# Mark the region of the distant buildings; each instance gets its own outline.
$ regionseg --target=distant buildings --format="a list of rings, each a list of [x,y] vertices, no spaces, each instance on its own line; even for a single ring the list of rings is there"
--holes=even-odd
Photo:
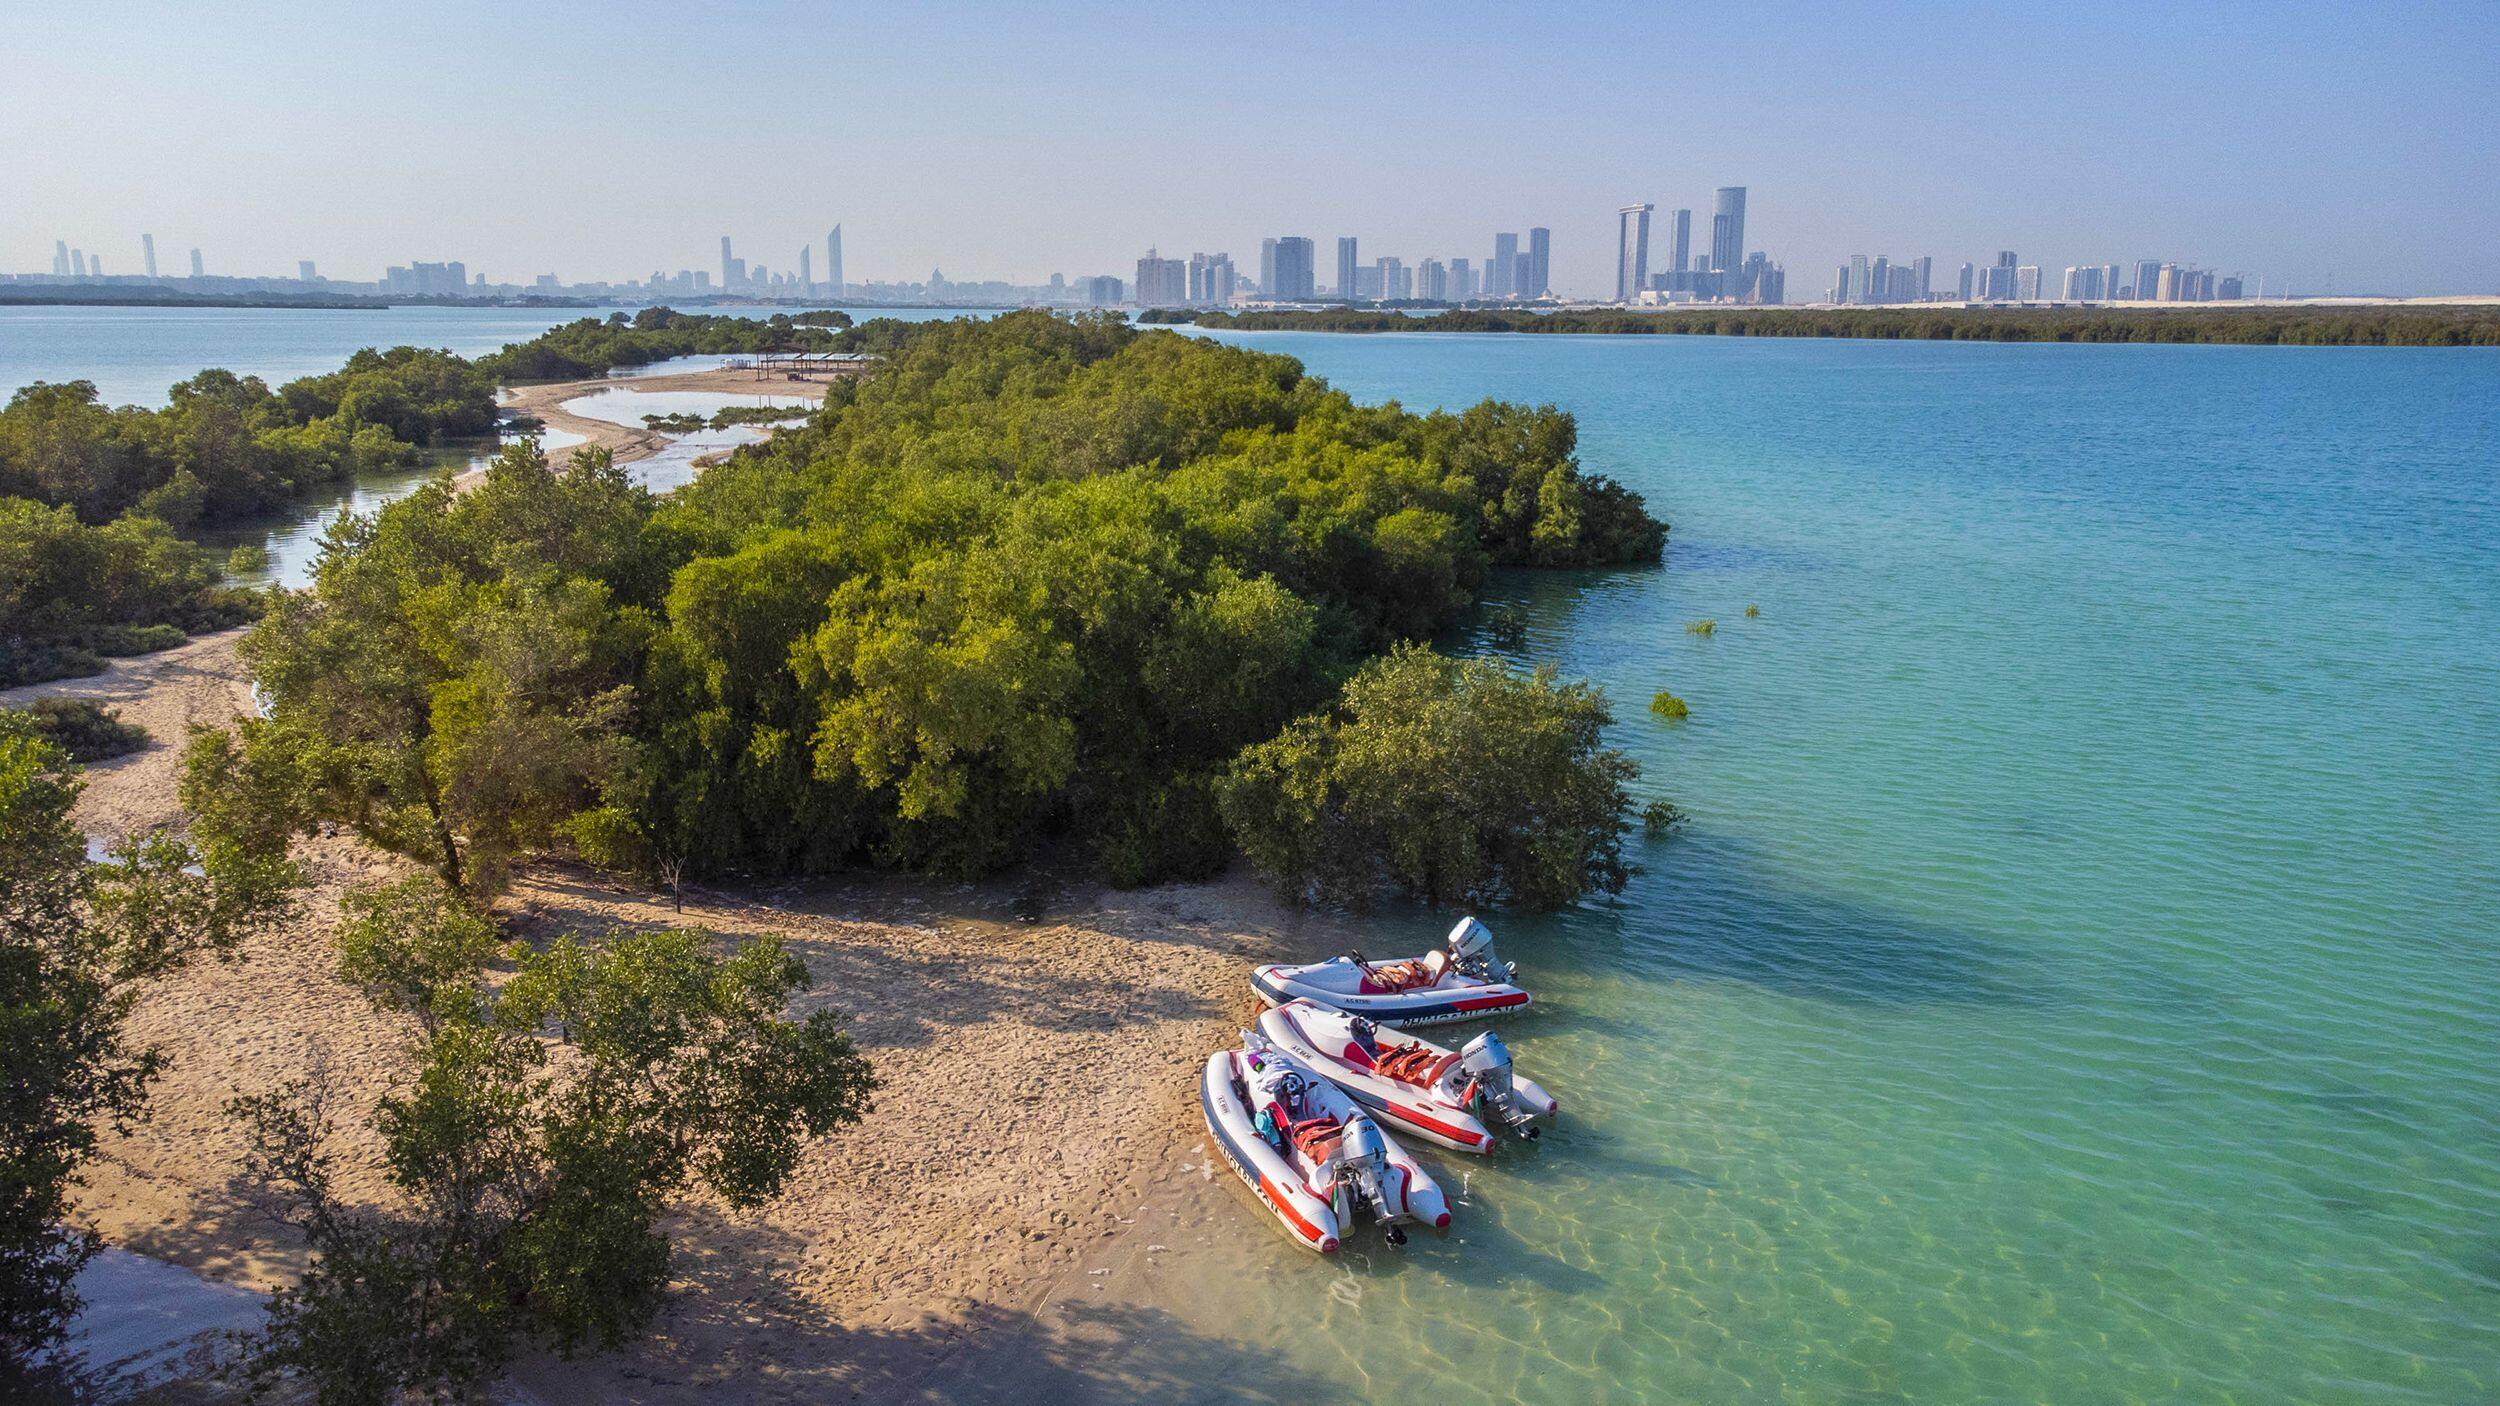
[[[1285,301],[1310,301],[1316,296],[1315,264],[1316,243],[1308,237],[1279,237],[1275,242],[1273,276],[1262,280],[1263,289],[1269,298]]]
[[[1123,281],[1117,277],[1105,275],[1084,278],[1077,281],[1077,285],[1082,291],[1085,303],[1093,307],[1115,307],[1124,301],[1124,290]]]
[[[158,275],[155,247],[152,233],[143,233],[142,238],[143,258],[146,278],[155,279]],[[305,277],[311,278],[308,272]]]
[[[1337,239],[1335,293],[1340,298],[1351,299],[1358,296],[1358,240],[1354,237],[1348,236]]]
[[[1528,256],[1529,266],[1527,285],[1521,292],[1521,296],[1527,298],[1543,297],[1550,293],[1550,229],[1533,226],[1528,232],[1529,244]]]
[[[1713,219],[1712,272],[1725,273],[1740,268],[1745,258],[1745,230],[1747,190],[1741,187],[1721,187],[1716,191],[1716,207]]]
[[[1483,295],[1488,298],[1505,298],[1517,295],[1518,236],[1514,233],[1496,233],[1493,254],[1485,269]]]
[[[1192,253],[1187,266],[1186,301],[1193,306],[1223,306],[1232,303],[1236,292],[1237,276],[1228,253]]]
[[[1460,257],[1451,259],[1449,265],[1446,301],[1465,302],[1477,298],[1481,292],[1480,276],[1467,258]]]
[[[1189,265],[1182,260],[1162,258],[1152,249],[1136,262],[1135,301],[1142,307],[1178,306],[1188,301]]]
[[[1620,207],[1618,214],[1618,265],[1616,283],[1616,302],[1631,303],[1649,286],[1648,251],[1652,204],[1636,203]]]
[[[842,297],[845,286],[842,227],[838,223],[830,230],[826,241],[828,254],[826,272],[827,283],[832,295],[836,298]]]

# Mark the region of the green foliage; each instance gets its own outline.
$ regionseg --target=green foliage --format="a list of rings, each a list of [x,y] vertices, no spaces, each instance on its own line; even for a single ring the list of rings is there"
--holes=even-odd
[[[1703,637],[1715,636],[1716,620],[1706,618],[1692,621],[1686,625],[1686,632],[1691,635]]]
[[[583,318],[480,359],[475,367],[492,381],[504,383],[575,379],[686,355],[836,349],[845,345],[841,333],[852,325],[849,316],[834,310],[776,315],[768,319],[683,313],[664,307],[651,307],[632,314],[616,313],[605,319]]]
[[[150,740],[145,728],[122,722],[118,713],[86,699],[44,698],[29,703],[21,713],[37,736],[75,763],[88,764],[142,750]]]
[[[1354,332],[1438,332],[1744,336],[1930,340],[2265,344],[2500,346],[2500,310],[2475,305],[2391,308],[2275,308],[2221,304],[2152,309],[2031,308],[1868,308],[1702,307],[1653,311],[1603,310],[1548,312],[1470,308],[1423,315],[1349,309],[1195,314],[1190,320],[1209,328]]]
[[[818,407],[812,405],[798,406],[755,405],[725,407],[710,417],[709,427],[716,430],[742,424],[770,424],[811,417]]]
[[[181,643],[186,632],[222,628],[248,620],[258,609],[254,596],[219,586],[221,576],[210,554],[178,538],[162,521],[128,516],[99,527],[82,524],[68,507],[49,507],[21,498],[0,498],[0,687],[99,672],[105,656],[140,653]]]
[[[704,429],[708,422],[704,416],[688,412],[679,412],[668,414],[646,414],[641,417],[645,427],[656,432],[684,434]]]
[[[1748,604],[1744,611],[1745,617],[1749,619],[1759,618],[1761,614],[1759,604]]]
[[[196,845],[167,835],[139,836],[116,847],[106,862],[91,862],[69,812],[81,788],[74,767],[22,713],[0,711],[0,1362],[18,1361],[57,1335],[77,1306],[73,1278],[99,1246],[92,1232],[71,1220],[70,1192],[103,1127],[125,1127],[141,1115],[148,1086],[164,1068],[161,1051],[131,1042],[123,1025],[143,984],[203,952],[228,950],[243,933],[290,910],[296,875],[283,859],[238,848],[212,823],[195,827]]]
[[[1096,318],[1023,313],[977,322],[866,325],[831,335],[884,356],[877,375],[830,387],[823,410],[660,503],[580,467],[552,473],[526,452],[506,456],[474,493],[428,489],[339,530],[308,597],[281,602],[245,646],[272,701],[276,734],[319,775],[317,812],[430,865],[464,892],[489,892],[516,854],[564,842],[595,863],[651,874],[820,869],[859,859],[957,875],[999,866],[1047,835],[1073,837],[1119,883],[1215,871],[1229,857],[1215,789],[1234,754],[1324,701],[1370,653],[1454,625],[1491,568],[1655,562],[1666,534],[1632,493],[1578,469],[1573,422],[1560,412],[1487,403],[1453,416],[1357,405],[1289,361]],[[646,331],[613,319],[549,346],[718,331],[663,315]]]
[[[1654,715],[1667,720],[1680,721],[1688,717],[1690,708],[1683,699],[1666,690],[1660,690],[1654,695],[1648,709]]]
[[[328,1114],[318,1087],[299,1084],[234,1103],[254,1147],[246,1170],[305,1234],[315,1259],[298,1285],[275,1296],[256,1363],[265,1380],[295,1375],[324,1403],[466,1395],[526,1344],[540,1341],[562,1352],[617,1344],[647,1325],[665,1290],[670,1250],[657,1222],[670,1197],[697,1189],[744,1208],[775,1196],[807,1143],[867,1112],[875,1079],[829,1010],[791,1019],[781,1013],[808,980],[804,965],[769,938],[719,956],[702,934],[680,931],[622,935],[595,946],[567,938],[522,960],[519,972],[492,994],[457,955],[478,950],[447,891],[397,885],[357,911],[341,953],[430,955],[369,989],[389,1007],[422,1014],[413,1076],[380,1101],[371,1118],[402,1207],[387,1213],[348,1205],[334,1192]]]
[[[494,924],[431,875],[417,875],[390,884],[353,890],[343,899],[341,919],[334,937],[341,979],[363,991],[377,1007],[409,1014],[431,1035],[445,1023],[472,1018],[483,1000],[481,970],[500,946]]]
[[[299,380],[273,391],[259,379],[212,368],[172,387],[166,408],[103,407],[91,382],[37,383],[19,390],[0,413],[0,492],[72,509],[84,522],[99,523],[133,512],[182,526],[267,512],[313,487],[414,462],[415,446],[492,431],[495,413],[491,383],[450,353],[402,347],[389,352],[359,351],[341,372]]]
[[[1638,767],[1622,753],[1602,746],[1601,730],[1612,719],[1602,693],[1585,684],[1560,682],[1549,667],[1527,675],[1494,660],[1453,660],[1418,646],[1401,646],[1351,679],[1335,708],[1297,720],[1274,738],[1242,751],[1220,790],[1223,814],[1239,844],[1261,871],[1291,896],[1360,904],[1389,889],[1434,902],[1559,907],[1594,889],[1619,893],[1629,874],[1620,854],[1631,805],[1624,788]]]
[[[1641,814],[1644,833],[1651,838],[1663,838],[1687,822],[1688,816],[1681,808],[1669,801],[1661,799],[1649,802],[1642,807]]]
[[[225,570],[230,575],[249,575],[267,571],[271,563],[271,556],[266,547],[255,543],[237,545],[228,555],[225,562]]]

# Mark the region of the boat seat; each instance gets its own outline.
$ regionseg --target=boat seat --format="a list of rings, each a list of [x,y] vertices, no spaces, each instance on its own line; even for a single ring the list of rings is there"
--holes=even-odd
[[[1392,994],[1431,985],[1437,977],[1422,963],[1406,960],[1373,967],[1361,980],[1360,994]]]
[[[1398,1081],[1428,1088],[1438,1083],[1441,1078],[1461,1057],[1457,1051],[1436,1055],[1423,1046],[1409,1046],[1384,1058],[1379,1067],[1379,1072]]]
[[[1341,1126],[1333,1120],[1323,1117],[1296,1123],[1290,1131],[1289,1137],[1293,1145],[1307,1158],[1314,1163],[1324,1163],[1333,1152],[1335,1145],[1342,1133]]]

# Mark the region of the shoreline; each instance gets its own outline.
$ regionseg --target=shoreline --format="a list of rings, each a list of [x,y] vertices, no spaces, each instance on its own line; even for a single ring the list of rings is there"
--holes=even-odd
[[[533,416],[550,428],[581,436],[583,442],[548,451],[551,459],[579,448],[606,448],[620,465],[654,456],[675,441],[663,432],[576,413],[564,408],[567,402],[605,391],[624,390],[640,393],[690,392],[821,397],[831,382],[823,380],[800,380],[743,368],[722,367],[691,372],[627,377],[607,376],[550,382],[535,382],[502,388],[497,399],[502,410]]]
[[[1087,1266],[1141,1259],[1140,1235],[1173,1239],[1174,1220],[1207,1206],[1194,1165],[1206,1162],[1189,1076],[1207,1049],[1230,1040],[1256,1004],[1242,975],[1248,963],[1310,950],[1338,920],[1287,909],[1248,878],[1120,892],[1078,880],[1052,896],[1041,923],[1017,922],[1012,910],[1032,874],[965,884],[880,875],[688,890],[684,908],[567,863],[534,864],[495,907],[507,930],[529,938],[683,924],[729,938],[775,932],[809,963],[812,981],[796,1006],[840,1008],[881,1081],[875,1112],[810,1149],[779,1199],[743,1214],[693,1199],[671,1209],[675,1259],[668,1303],[646,1339],[567,1363],[542,1354],[517,1362],[510,1382],[547,1406],[617,1400],[694,1403],[734,1386],[744,1400],[922,1400],[933,1373],[978,1382],[996,1362],[1081,1375],[1090,1390],[1124,1390],[1124,1353],[1084,1343],[1084,1325],[1051,1308],[1105,1282]],[[258,1292],[290,1282],[302,1263],[293,1235],[259,1217],[236,1174],[244,1147],[222,1109],[227,1098],[307,1076],[323,1081],[337,1111],[343,1190],[362,1200],[388,1194],[365,1113],[396,1076],[406,1032],[336,980],[327,939],[343,892],[412,867],[339,834],[298,843],[309,881],[304,915],[148,989],[130,1023],[133,1039],[165,1048],[170,1065],[137,1127],[104,1137],[76,1203],[112,1246]],[[117,708],[152,734],[147,749],[91,767],[75,819],[105,838],[178,820],[178,754],[186,727],[242,716],[251,699],[236,629],[114,664],[104,674],[0,692],[0,706],[69,695]]]

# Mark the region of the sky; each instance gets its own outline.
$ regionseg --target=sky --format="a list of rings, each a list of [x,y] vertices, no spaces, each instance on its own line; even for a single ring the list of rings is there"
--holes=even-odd
[[[1748,245],[1787,265],[1791,300],[1816,298],[1851,253],[1936,258],[1940,279],[2003,248],[2045,268],[2155,258],[2264,277],[2269,293],[2500,293],[2500,3],[2069,5],[1099,5],[566,3],[41,5],[11,0],[0,34],[0,271],[47,271],[58,238],[136,273],[145,231],[172,272],[199,246],[211,273],[288,274],[306,257],[334,278],[373,279],[387,264],[456,258],[496,280],[619,278],[717,265],[719,235],[778,270],[841,222],[850,280],[1129,275],[1139,254],[1227,251],[1252,270],[1263,235],[1312,236],[1327,280],[1338,235],[1358,236],[1365,258],[1484,257],[1496,231],[1549,226],[1560,292],[1611,294],[1617,206],[1692,207],[1705,240],[1714,187],[1749,187]]]

